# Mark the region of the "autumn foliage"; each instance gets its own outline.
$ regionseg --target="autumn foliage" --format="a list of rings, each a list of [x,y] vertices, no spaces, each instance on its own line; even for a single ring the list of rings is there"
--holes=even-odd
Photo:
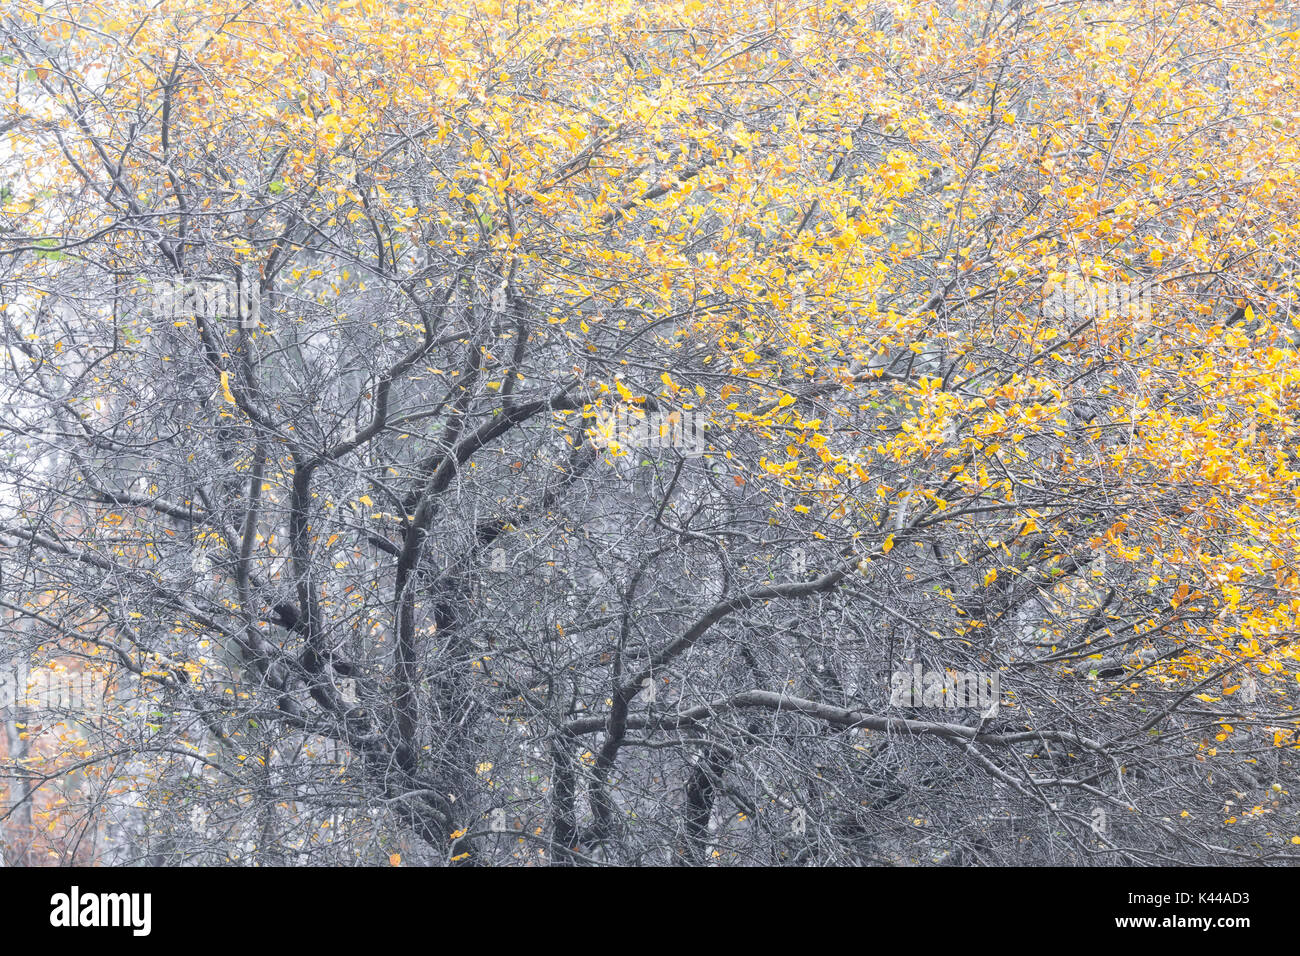
[[[1300,337],[1296,309],[1299,21],[1282,2],[1076,2],[558,2],[527,0],[10,3],[3,23],[0,267],[10,412],[0,421],[7,612],[22,656],[72,650],[120,668],[122,721],[95,723],[91,753],[131,756],[151,814],[188,821],[192,800],[230,826],[168,836],[176,860],[338,852],[326,861],[778,862],[804,860],[991,861],[1056,843],[1086,862],[1288,860],[1300,825],[1272,782],[1294,772],[1300,617]],[[888,672],[911,663],[999,672],[1006,695],[996,718],[890,711]],[[598,434],[600,417],[622,408],[707,422],[704,454],[652,456]],[[160,283],[222,276],[259,297],[257,322],[158,310]],[[1046,814],[1043,834],[995,836],[1003,799]],[[1041,795],[1054,789],[1085,801],[1063,816]],[[1142,821],[1100,832],[1091,808]],[[971,773],[1000,794],[972,811]],[[67,805],[99,807],[105,792],[87,783]],[[913,849],[922,819],[946,850]]]

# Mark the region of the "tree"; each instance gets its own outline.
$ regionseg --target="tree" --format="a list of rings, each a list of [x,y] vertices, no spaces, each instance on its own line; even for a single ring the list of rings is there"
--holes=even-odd
[[[50,754],[9,767],[23,795],[60,786],[74,837],[118,821],[107,859],[477,862],[1260,862],[1293,857],[1294,809],[1271,785],[1293,766],[1297,594],[1294,447],[1299,362],[1291,340],[1296,26],[1273,4],[909,2],[885,12],[842,2],[756,6],[725,1],[580,6],[531,1],[154,4],[117,1],[8,8],[5,237],[4,596],[17,656],[37,662],[77,659],[106,689],[111,705],[53,729]],[[997,679],[997,707],[962,694]]]

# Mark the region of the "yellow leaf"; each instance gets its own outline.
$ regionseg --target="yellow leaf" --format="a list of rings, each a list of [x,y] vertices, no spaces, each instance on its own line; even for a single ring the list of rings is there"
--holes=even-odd
[[[362,504],[368,507],[373,507],[373,502],[371,498],[367,495],[363,495],[357,500]]]
[[[894,536],[891,534],[882,545],[881,548],[882,552],[887,553],[894,547]]]
[[[231,390],[229,382],[229,372],[224,370],[220,374],[220,387],[225,400],[232,405],[236,404],[235,398]]]
[[[389,860],[390,865],[395,867],[400,866],[401,862],[401,857],[400,853],[395,853],[390,855]]]

